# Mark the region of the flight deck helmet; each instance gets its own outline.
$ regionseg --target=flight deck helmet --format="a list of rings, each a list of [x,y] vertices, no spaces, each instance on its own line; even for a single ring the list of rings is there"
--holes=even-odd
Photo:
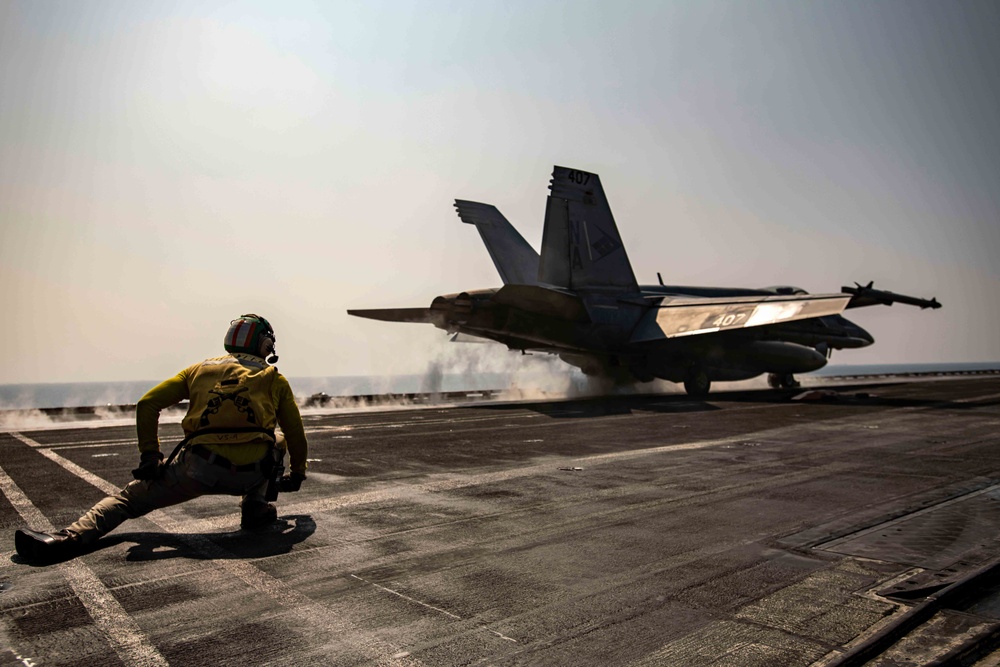
[[[245,314],[232,321],[224,341],[225,351],[232,353],[243,353],[263,357],[270,355],[268,362],[274,364],[277,360],[277,356],[272,354],[274,350],[275,336],[273,329],[270,324],[264,317],[254,314]]]

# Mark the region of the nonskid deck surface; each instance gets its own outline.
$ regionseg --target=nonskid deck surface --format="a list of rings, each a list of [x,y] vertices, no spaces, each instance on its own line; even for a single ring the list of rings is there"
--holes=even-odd
[[[948,586],[989,566],[1000,550],[1000,377],[836,387],[836,393],[794,402],[794,392],[756,391],[711,394],[706,402],[675,395],[306,415],[310,447],[309,477],[301,492],[278,498],[280,524],[262,534],[240,532],[237,498],[206,497],[129,522],[102,540],[99,549],[67,563],[44,567],[25,564],[13,552],[16,527],[62,528],[103,496],[128,482],[137,457],[131,425],[0,433],[0,665],[115,664],[468,664],[679,665],[836,663],[867,638],[889,633],[909,613]],[[929,622],[899,631],[886,655],[989,643],[1000,612],[988,580],[977,598],[942,601]],[[178,424],[161,428],[164,450],[180,435]],[[925,633],[915,649],[904,642]]]

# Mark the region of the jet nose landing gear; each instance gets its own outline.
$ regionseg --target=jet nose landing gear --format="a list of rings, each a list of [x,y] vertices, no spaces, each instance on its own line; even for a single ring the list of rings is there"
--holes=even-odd
[[[778,389],[791,389],[801,387],[800,383],[795,379],[793,374],[789,373],[769,373],[767,378],[768,384],[771,388]]]

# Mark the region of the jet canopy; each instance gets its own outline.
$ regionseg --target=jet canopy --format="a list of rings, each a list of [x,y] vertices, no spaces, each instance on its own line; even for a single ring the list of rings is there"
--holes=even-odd
[[[778,295],[804,295],[809,293],[801,287],[784,285],[785,286],[770,286],[761,288],[762,291],[769,292]]]

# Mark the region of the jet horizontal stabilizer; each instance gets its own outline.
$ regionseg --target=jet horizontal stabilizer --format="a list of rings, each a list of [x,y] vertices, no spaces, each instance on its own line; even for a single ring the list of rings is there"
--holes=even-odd
[[[437,310],[430,308],[389,308],[385,309],[350,309],[346,312],[353,316],[382,321],[414,323],[429,323],[434,324],[441,320],[441,315]]]
[[[850,298],[846,293],[825,295],[797,295],[765,297],[729,297],[705,299],[696,299],[677,297],[666,299],[638,325],[631,339],[632,343],[711,333],[727,330],[755,327],[838,314],[843,311]]]

